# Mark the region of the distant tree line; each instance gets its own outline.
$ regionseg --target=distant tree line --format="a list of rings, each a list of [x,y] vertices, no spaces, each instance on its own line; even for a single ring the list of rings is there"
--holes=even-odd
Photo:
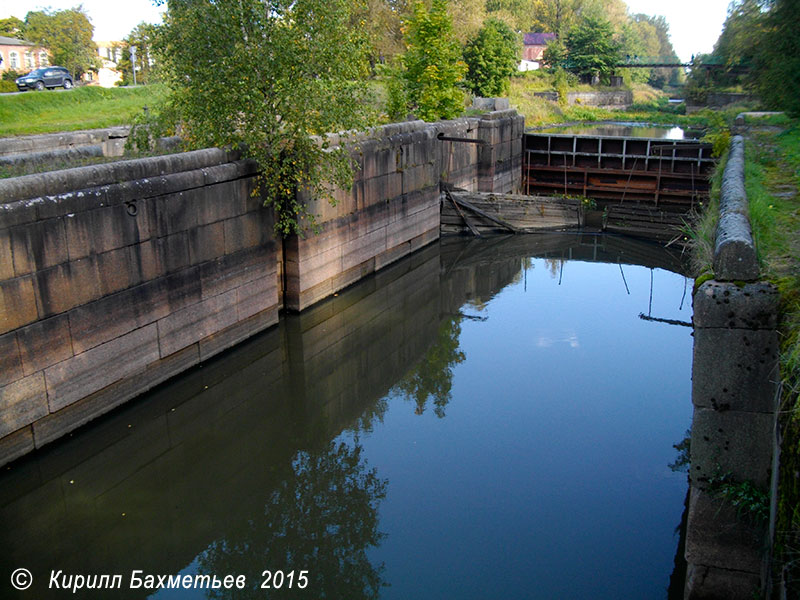
[[[693,57],[696,67],[692,69],[688,82],[689,96],[702,102],[711,89],[738,88],[754,92],[770,107],[787,111],[795,115],[800,115],[800,34],[800,3],[796,0],[735,0],[730,6],[722,33],[711,54]],[[713,64],[715,68],[703,68],[703,64]]]
[[[50,64],[66,67],[77,81],[86,72],[102,67],[93,38],[94,28],[84,8],[79,6],[71,9],[55,10],[46,9],[28,12],[24,20],[12,16],[0,20],[0,36],[10,37],[31,42],[48,50]],[[126,38],[118,44],[121,55],[116,67],[123,75],[122,85],[133,83],[133,67],[130,50],[131,46],[136,46],[136,77],[139,84],[152,82],[158,78],[155,42],[159,26],[142,22],[136,26]],[[23,63],[19,70],[27,70]]]
[[[66,67],[77,81],[83,73],[98,67],[97,49],[92,39],[94,29],[84,9],[80,6],[72,9],[54,11],[49,9],[28,12],[24,20],[14,17],[0,19],[0,35],[29,41],[48,50],[50,63]]]
[[[162,107],[153,107],[141,130],[145,144],[167,125],[178,123],[188,146],[238,146],[261,164],[260,191],[276,211],[276,230],[287,235],[314,227],[314,215],[308,213],[302,197],[331,198],[331,187],[348,188],[353,180],[348,155],[330,144],[326,132],[363,128],[377,120],[368,80],[376,75],[386,82],[388,118],[401,119],[410,114],[428,121],[454,117],[464,112],[467,91],[480,96],[504,95],[521,58],[522,34],[533,31],[556,33],[558,40],[549,54],[552,69],[608,78],[624,53],[674,56],[664,19],[629,14],[623,0],[291,0],[239,0],[235,3],[200,0],[159,0],[167,5],[163,26],[133,32],[126,44],[137,46],[139,58],[147,47],[160,76],[172,91]],[[627,74],[629,79],[665,85],[672,75],[646,70]]]

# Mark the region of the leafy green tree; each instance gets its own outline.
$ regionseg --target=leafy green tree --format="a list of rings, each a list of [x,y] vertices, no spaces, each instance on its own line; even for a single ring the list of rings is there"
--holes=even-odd
[[[25,32],[26,38],[49,51],[51,64],[65,66],[76,80],[85,72],[98,67],[99,63],[96,46],[92,40],[94,28],[82,6],[70,9],[55,11],[34,11],[27,13],[25,21]]]
[[[453,25],[453,30],[455,37],[462,46],[469,40],[473,38],[484,25],[487,17],[485,0],[449,0],[448,5],[448,12],[451,18]]]
[[[402,57],[402,70],[401,75],[404,80],[407,97],[412,109],[418,117],[427,121],[453,118],[462,112],[464,107],[464,94],[460,86],[466,72],[466,65],[462,60],[461,49],[453,33],[452,21],[447,11],[447,0],[432,0],[430,11],[420,0],[415,4],[413,15],[407,26],[405,38],[407,50]]]
[[[156,40],[159,30],[159,25],[142,22],[133,29],[125,39],[121,59],[117,64],[117,68],[123,75],[123,85],[133,84],[133,65],[131,59],[131,46],[135,46],[136,78],[137,84],[148,84],[157,80],[159,60],[157,57]]]
[[[613,30],[609,21],[598,18],[589,17],[580,24],[573,27],[570,31],[565,43],[568,54],[568,63],[569,69],[579,75],[609,77],[613,72],[616,64],[619,60],[619,48],[613,37]]]
[[[362,0],[354,3],[351,8],[350,26],[362,31],[367,40],[369,47],[369,61],[373,67],[378,64],[387,64],[404,50],[402,24],[411,14],[410,2],[406,0]]]
[[[6,18],[0,19],[0,36],[10,37],[18,39],[25,39],[25,22],[16,17],[12,16]]]
[[[533,18],[531,25],[532,30],[543,32],[551,32],[563,37],[580,20],[582,11],[586,0],[532,0]]]
[[[568,56],[567,49],[563,42],[558,39],[549,42],[543,53],[542,60],[545,66],[552,70],[565,68]]]
[[[654,27],[648,23],[631,20],[623,25],[620,29],[617,37],[620,55],[627,57],[636,57],[655,56],[659,53]],[[647,82],[651,74],[651,69],[639,68],[623,69],[623,76],[628,81],[639,83]]]
[[[759,51],[756,57],[755,80],[755,87],[764,101],[772,107],[785,110],[795,117],[800,116],[800,82],[798,76],[800,72],[800,37],[797,32],[800,31],[800,11],[795,0],[774,0],[764,18],[765,26],[757,47]]]
[[[346,0],[239,0],[235,2],[208,2],[204,0],[169,0],[163,32],[157,39],[165,78],[172,91],[168,104],[181,117],[182,133],[191,147],[242,145],[246,154],[260,164],[260,191],[276,212],[276,230],[283,234],[298,233],[316,224],[302,199],[305,195],[332,200],[333,186],[348,188],[353,181],[349,154],[343,149],[331,148],[325,133],[366,127],[374,116],[366,85],[368,46],[361,31],[350,26],[350,3]]]
[[[646,56],[659,56],[672,61],[678,62],[679,58],[674,49],[669,36],[669,25],[663,16],[649,16],[641,14],[632,16],[632,22],[638,29],[640,37],[645,47]],[[679,68],[652,68],[647,82],[654,87],[663,88],[665,84],[677,85],[683,82],[683,71]]]
[[[507,93],[511,76],[515,73],[519,58],[519,42],[517,36],[506,23],[495,19],[488,19],[475,37],[466,44],[463,54],[468,68],[466,78],[467,84],[476,95],[487,97],[497,96]]]
[[[486,10],[489,17],[498,19],[504,21],[514,30],[518,32],[526,32],[531,29],[533,21],[534,8],[533,4],[535,0],[486,0]]]

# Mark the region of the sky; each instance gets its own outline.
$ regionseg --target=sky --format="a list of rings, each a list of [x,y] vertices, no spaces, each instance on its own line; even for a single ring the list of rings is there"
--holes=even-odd
[[[625,0],[632,13],[644,13],[650,15],[662,15],[668,20],[673,45],[679,57],[687,62],[693,54],[710,52],[720,33],[726,16],[729,0]],[[156,7],[151,0],[46,0],[42,3],[28,0],[19,0],[15,2],[3,2],[0,8],[0,18],[15,16],[23,20],[28,11],[48,7],[55,10],[71,8],[76,5],[82,3],[95,28],[94,41],[121,41],[139,22],[159,23],[164,6]]]

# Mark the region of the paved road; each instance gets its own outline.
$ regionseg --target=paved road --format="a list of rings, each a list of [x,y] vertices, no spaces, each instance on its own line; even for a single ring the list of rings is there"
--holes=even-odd
[[[28,93],[32,93],[31,92],[25,91],[26,92],[22,92],[16,91],[18,92],[9,92],[0,94],[1,95],[5,96],[10,95],[16,95]],[[45,91],[55,91],[62,92],[69,91],[71,90],[66,90],[62,88],[52,88],[48,90]]]

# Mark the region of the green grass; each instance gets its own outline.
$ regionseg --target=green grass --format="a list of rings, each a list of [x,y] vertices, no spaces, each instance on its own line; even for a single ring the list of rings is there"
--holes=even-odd
[[[132,88],[115,88],[81,87],[68,91],[29,92],[13,95],[0,95],[0,137],[100,128],[130,123],[135,115],[147,105],[152,105],[166,95],[165,86],[157,84]]]

